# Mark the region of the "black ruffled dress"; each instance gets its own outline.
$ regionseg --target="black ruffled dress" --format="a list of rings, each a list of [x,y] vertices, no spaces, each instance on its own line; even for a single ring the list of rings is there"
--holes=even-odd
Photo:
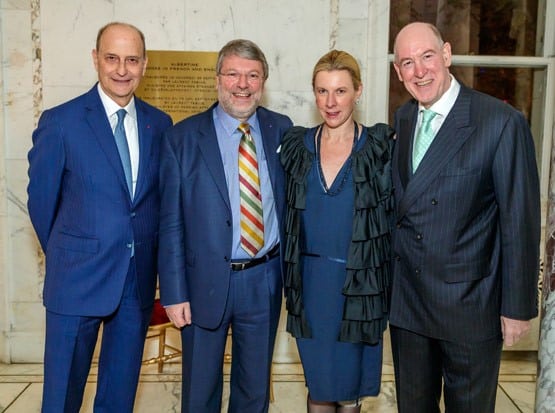
[[[281,160],[285,170],[287,182],[286,253],[285,259],[287,266],[285,287],[288,316],[287,329],[296,339],[311,399],[319,401],[346,401],[379,394],[380,389],[382,356],[382,336],[387,324],[388,302],[388,289],[390,282],[390,232],[393,207],[391,176],[392,129],[383,123],[369,128],[364,127],[361,137],[354,145],[353,154],[346,162],[329,188],[325,188],[314,143],[318,128],[292,128],[285,137],[281,149]]]

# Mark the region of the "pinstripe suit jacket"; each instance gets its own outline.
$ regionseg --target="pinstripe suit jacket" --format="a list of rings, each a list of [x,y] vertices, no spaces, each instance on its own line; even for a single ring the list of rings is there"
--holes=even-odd
[[[43,300],[47,310],[61,314],[99,317],[112,313],[120,303],[130,262],[130,243],[134,242],[138,292],[142,308],[152,306],[155,293],[157,240],[160,199],[158,189],[160,140],[163,132],[173,123],[168,115],[135,97],[140,153],[138,177],[134,199],[130,198],[120,158],[106,113],[95,85],[89,92],[42,113],[37,129],[33,132],[33,146],[29,153],[29,166],[28,205],[30,217],[46,257],[46,271]]]
[[[396,226],[393,236],[393,278],[390,323],[426,336],[460,342],[480,341],[500,335],[500,315],[516,319],[528,320],[537,315],[537,286],[540,225],[539,182],[532,137],[524,116],[510,106],[494,98],[462,86],[459,95],[414,176],[411,171],[412,144],[418,109],[417,101],[411,101],[399,108],[395,116],[397,142],[393,162],[393,178],[396,200]]]

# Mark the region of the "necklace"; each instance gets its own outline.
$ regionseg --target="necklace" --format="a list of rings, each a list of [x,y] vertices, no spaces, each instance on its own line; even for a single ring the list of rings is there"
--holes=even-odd
[[[358,126],[356,122],[354,122],[354,134],[352,147],[351,152],[349,156],[346,161],[346,166],[342,167],[343,170],[340,183],[334,191],[331,191],[326,182],[324,176],[321,164],[320,148],[321,146],[321,138],[323,130],[323,125],[320,129],[317,134],[315,147],[316,151],[316,160],[319,180],[322,187],[325,193],[330,196],[335,196],[341,192],[346,182],[352,167],[352,156],[355,150],[356,145],[358,138]]]

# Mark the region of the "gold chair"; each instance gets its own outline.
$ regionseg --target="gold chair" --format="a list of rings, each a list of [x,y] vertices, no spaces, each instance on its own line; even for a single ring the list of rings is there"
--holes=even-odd
[[[158,373],[162,373],[163,371],[164,362],[177,357],[181,357],[181,349],[173,346],[167,343],[167,329],[172,328],[178,330],[169,320],[159,299],[156,299],[154,305],[152,317],[149,326],[146,337],[147,340],[157,338],[158,340],[158,349],[157,356],[149,359],[143,360],[143,364],[146,365],[157,363],[158,365]]]

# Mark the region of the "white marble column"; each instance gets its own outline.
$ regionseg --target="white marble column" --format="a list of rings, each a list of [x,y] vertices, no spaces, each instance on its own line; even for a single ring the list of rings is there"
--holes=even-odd
[[[555,412],[555,174],[552,170],[549,188],[549,200],[547,226],[547,237],[544,270],[542,284],[542,297],[540,311],[540,335],[538,357],[538,370],[536,388],[536,413],[550,413]],[[555,147],[552,158],[555,156]]]
[[[542,298],[540,312],[541,321],[538,357],[538,370],[536,386],[536,400],[535,413],[548,413],[555,412],[555,171],[553,167],[555,159],[555,146],[552,142],[550,176],[548,188],[548,205],[546,225],[546,247],[544,257],[545,261],[542,286]],[[555,39],[553,22],[555,18],[555,2],[550,1],[546,3],[546,28],[545,35],[544,56],[555,56]],[[550,90],[546,90],[547,101],[553,102],[554,91],[552,86]],[[547,114],[547,121],[551,115],[551,121],[547,124],[553,129],[553,119],[555,113]],[[553,103],[546,105],[549,109],[553,110]],[[555,140],[555,127],[551,133]]]

